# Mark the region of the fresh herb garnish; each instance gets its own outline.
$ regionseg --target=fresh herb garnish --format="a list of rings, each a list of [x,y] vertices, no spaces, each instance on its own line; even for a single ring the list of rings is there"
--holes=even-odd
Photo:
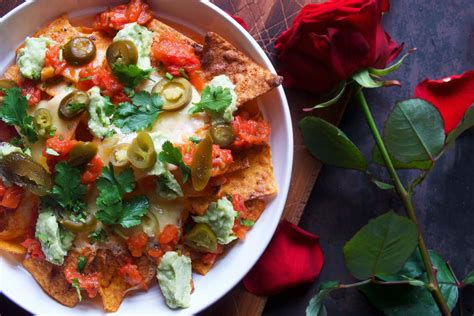
[[[165,73],[165,78],[169,80],[173,80],[174,78],[174,76],[168,72]]]
[[[184,163],[182,159],[182,155],[179,149],[173,146],[173,145],[170,141],[166,141],[162,146],[162,150],[159,155],[159,160],[164,163],[169,163],[177,166],[180,168],[183,178],[183,182],[187,182],[191,173],[191,169]]]
[[[83,212],[86,206],[83,200],[86,194],[86,186],[81,183],[81,175],[80,170],[69,165],[65,162],[60,162],[55,167],[54,185],[52,189],[51,195],[59,205],[65,209],[74,213],[79,214]]]
[[[252,227],[255,223],[254,221],[245,219],[240,219],[240,224],[243,226],[248,227]]]
[[[77,268],[78,272],[80,272],[81,273],[85,267],[86,266],[86,262],[87,262],[85,257],[81,256],[79,256],[78,259],[77,264]]]
[[[87,76],[89,77],[84,77],[79,79],[80,82],[91,80],[93,77],[91,76]]]
[[[229,106],[232,102],[232,96],[229,88],[224,88],[220,86],[211,86],[207,85],[204,89],[202,93],[200,102],[194,104],[194,105],[189,111],[190,114],[193,114],[205,111],[207,113],[212,116],[221,116]]]
[[[124,93],[130,98],[134,97],[136,93],[134,89],[129,87],[124,87],[123,90]]]
[[[113,117],[113,123],[125,133],[143,130],[152,127],[158,116],[162,111],[163,102],[161,98],[158,94],[151,94],[145,91],[141,91],[132,97],[132,103],[124,102],[119,104]]]
[[[28,102],[26,97],[22,95],[20,89],[15,87],[5,90],[5,94],[3,103],[0,109],[0,119],[9,125],[14,125],[20,127],[20,133],[27,138],[28,141],[32,143],[36,142],[38,140],[38,136],[36,131],[34,127],[33,119],[34,118],[27,113]]]
[[[77,278],[73,278],[75,279],[72,279],[71,284],[76,290],[79,300],[80,301],[82,301],[83,297],[82,299],[80,284],[79,285],[79,280]]]
[[[116,176],[114,173],[113,166],[111,165],[102,169],[102,174],[97,181],[97,187],[99,191],[99,195],[96,201],[98,209],[95,217],[107,225],[118,224],[126,228],[135,226],[141,223],[140,218],[147,213],[149,206],[148,199],[144,196],[138,196],[128,201],[123,201],[123,194],[132,192],[136,185],[132,169],[125,170]]]
[[[180,68],[179,71],[180,75],[184,78],[188,80],[190,80],[189,76],[187,74],[185,69],[184,68]]]
[[[195,136],[191,136],[190,138],[189,136],[189,139],[192,143],[197,144],[201,142],[201,139]]]
[[[136,65],[132,64],[128,65],[120,64],[115,64],[112,70],[113,74],[124,84],[129,87],[133,88],[140,84],[143,80],[148,79],[152,71],[152,69],[147,70],[143,70]]]
[[[91,244],[94,244],[95,242],[100,243],[102,243],[106,241],[108,237],[106,231],[103,229],[99,229],[101,230],[95,231],[93,232],[88,235]]]

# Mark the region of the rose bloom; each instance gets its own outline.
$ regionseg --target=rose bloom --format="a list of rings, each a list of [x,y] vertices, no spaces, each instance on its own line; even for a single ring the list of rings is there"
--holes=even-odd
[[[357,71],[371,67],[382,68],[398,56],[404,45],[399,45],[385,32],[381,23],[383,13],[389,11],[389,0],[331,0],[321,4],[312,4],[306,5],[295,19],[291,28],[280,35],[276,42],[276,48],[281,68],[279,73],[285,78],[284,85],[288,87],[296,88],[319,94],[329,92],[341,81],[346,80]]]

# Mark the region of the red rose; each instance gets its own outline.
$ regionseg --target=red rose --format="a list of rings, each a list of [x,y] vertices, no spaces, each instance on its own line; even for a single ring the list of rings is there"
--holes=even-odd
[[[284,85],[317,93],[330,92],[339,82],[347,79],[357,71],[370,67],[383,68],[399,54],[404,45],[398,45],[384,30],[382,24],[382,13],[389,10],[389,0],[331,0],[321,4],[312,4],[306,5],[295,19],[291,28],[280,35],[276,42],[276,48],[281,66],[280,73],[285,78]]]
[[[474,70],[457,75],[437,80],[433,80],[427,79],[418,84],[415,90],[415,97],[423,99],[434,105],[440,113],[444,121],[445,133],[447,134],[453,130],[461,121],[467,109],[472,105],[474,105]]]
[[[287,221],[281,221],[271,242],[262,256],[257,263],[246,276],[243,281],[245,288],[250,292],[254,294],[263,296],[272,295],[290,287],[306,283],[311,283],[318,277],[322,268],[324,261],[323,254],[319,244],[319,237],[310,233]]]

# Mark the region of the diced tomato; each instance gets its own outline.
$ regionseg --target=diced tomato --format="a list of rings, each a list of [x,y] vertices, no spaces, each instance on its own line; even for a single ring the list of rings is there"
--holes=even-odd
[[[143,251],[148,242],[148,236],[143,232],[139,232],[134,234],[127,239],[127,245],[133,257],[141,257],[143,253]]]
[[[268,142],[271,131],[271,127],[268,123],[263,121],[259,122],[253,120],[247,119],[242,116],[236,116],[232,124],[235,134],[235,142],[231,145],[235,148],[239,148],[246,147],[254,145],[261,145]]]
[[[76,86],[79,90],[86,91],[94,86],[98,86],[101,90],[102,94],[110,97],[112,102],[115,104],[126,101],[128,101],[128,97],[122,91],[124,87],[113,75],[108,68],[104,67],[98,68],[85,68],[81,70],[79,74],[80,80]]]
[[[201,259],[204,264],[208,265],[212,265],[215,261],[218,255],[222,253],[224,249],[224,247],[223,246],[219,244],[215,253],[207,253],[202,255]]]
[[[107,33],[112,33],[123,28],[126,23],[136,22],[141,25],[148,23],[153,17],[149,6],[140,0],[132,0],[126,5],[120,5],[110,8],[103,12],[97,15],[93,24],[93,27],[97,30],[103,31]]]
[[[46,51],[45,58],[45,67],[50,66],[54,68],[54,74],[57,75],[61,75],[66,68],[67,64],[64,58],[60,59],[60,47],[56,45],[54,46],[48,47],[50,48]]]
[[[89,297],[92,298],[96,296],[98,292],[98,290],[100,283],[100,276],[97,272],[89,274],[82,274],[77,271],[77,260],[71,260],[69,264],[65,267],[64,271],[64,275],[68,283],[72,283],[75,278],[79,282],[79,287],[87,292]]]
[[[160,36],[160,39],[152,43],[152,52],[154,59],[162,63],[168,72],[175,76],[180,76],[180,69],[184,69],[188,75],[193,73],[201,68],[201,63],[195,52],[194,48],[189,44],[171,35],[166,35]]]
[[[243,219],[247,219],[248,215],[248,209],[245,205],[245,202],[242,196],[238,194],[234,194],[232,197],[232,202],[233,208],[237,211],[239,215],[236,219],[233,227],[233,231],[236,236],[240,239],[244,239],[246,234],[249,229],[249,227],[243,226],[240,224],[240,220]]]
[[[25,79],[19,83],[22,95],[26,97],[28,100],[28,105],[30,106],[34,106],[38,104],[41,100],[41,90],[37,87],[35,82],[28,79]]]
[[[247,211],[247,207],[245,206],[245,202],[243,198],[240,194],[235,194],[233,195],[232,196],[232,204],[235,211],[239,212],[239,214],[241,214]]]
[[[176,245],[177,245],[179,237],[179,231],[178,227],[174,225],[169,224],[165,226],[163,230],[159,236],[158,240],[163,251],[168,251],[173,250]]]
[[[81,183],[86,184],[90,184],[96,181],[96,179],[100,176],[102,172],[102,168],[104,165],[102,160],[97,154],[87,165],[81,176]]]
[[[45,256],[41,248],[41,245],[39,241],[33,238],[27,238],[26,240],[21,243],[21,245],[27,249],[27,255],[32,258],[37,260],[41,260],[45,259]]]
[[[162,256],[164,255],[164,251],[160,249],[157,247],[152,247],[154,248],[150,248],[147,252],[150,257],[154,258],[157,264],[159,264]]]
[[[207,82],[206,81],[202,72],[202,71],[197,70],[199,71],[190,72],[188,75],[190,79],[191,84],[200,92],[203,90]]]
[[[62,138],[62,136],[56,136],[51,138],[47,139],[45,148],[43,152],[43,156],[46,157],[46,161],[49,168],[51,172],[53,172],[56,164],[61,161],[67,159],[69,153],[73,147],[78,141],[72,140],[67,140]],[[50,148],[59,154],[58,156],[46,154],[46,148]]]
[[[148,288],[145,282],[144,281],[142,276],[138,270],[137,266],[130,263],[125,264],[119,268],[118,273],[127,283],[133,286],[139,286],[144,289]]]
[[[6,190],[0,203],[0,206],[10,209],[16,209],[20,203],[22,198],[22,195],[24,191],[21,187],[15,185],[11,185],[13,186],[6,188]]]
[[[249,228],[240,224],[240,218],[237,218],[235,221],[232,231],[236,235],[238,239],[242,240],[244,239]]]

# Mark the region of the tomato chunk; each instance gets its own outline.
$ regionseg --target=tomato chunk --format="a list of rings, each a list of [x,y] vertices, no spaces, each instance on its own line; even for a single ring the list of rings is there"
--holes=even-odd
[[[64,58],[60,58],[60,47],[56,45],[51,47],[46,51],[45,58],[45,67],[50,66],[54,68],[54,74],[57,75],[61,75],[66,68],[67,64]]]
[[[97,178],[101,175],[104,164],[101,158],[97,155],[87,164],[87,165],[81,177],[81,183],[86,184],[90,184],[96,181]]]
[[[173,250],[177,244],[179,239],[179,231],[178,227],[174,225],[170,224],[166,225],[161,233],[158,238],[161,248],[164,252]]]
[[[26,240],[21,243],[21,245],[27,249],[27,255],[32,258],[37,260],[41,260],[45,259],[45,256],[41,248],[41,245],[39,241],[33,238],[27,238]]]
[[[49,138],[46,142],[46,146],[43,152],[43,156],[46,157],[46,161],[49,168],[51,172],[53,172],[56,164],[62,161],[67,159],[69,153],[77,142],[78,141],[72,140],[67,140],[62,138],[62,136],[54,136],[56,137]],[[55,151],[59,155],[50,155],[46,153],[46,148],[49,148]]]
[[[100,277],[99,273],[95,272],[90,274],[82,274],[77,271],[77,257],[75,260],[71,260],[64,270],[64,275],[67,281],[72,284],[73,280],[77,280],[79,287],[87,292],[89,297],[92,298],[96,296],[98,292],[98,290],[100,283]]]
[[[216,177],[225,173],[233,162],[233,158],[231,150],[227,149],[223,149],[218,145],[214,144],[212,148],[212,164],[211,177]],[[187,165],[190,166],[192,162],[196,146],[190,142],[180,146],[180,150],[182,155],[183,162]]]
[[[24,190],[20,187],[15,185],[11,185],[13,186],[6,188],[6,190],[0,203],[0,206],[10,209],[16,209],[20,203],[21,201]]]
[[[28,100],[28,105],[30,106],[34,106],[38,104],[41,100],[41,90],[36,86],[35,82],[32,81],[28,79],[25,79],[19,83],[19,86],[21,90],[22,95],[25,96]]]
[[[112,34],[117,31],[123,28],[126,23],[136,22],[141,25],[148,23],[153,17],[149,6],[140,0],[132,0],[126,5],[120,5],[110,8],[103,12],[97,15],[93,24],[93,27],[97,30]]]
[[[147,244],[148,240],[148,236],[143,232],[139,232],[135,234],[134,234],[127,239],[127,245],[133,257],[138,257],[142,256],[143,252],[144,249]]]
[[[201,68],[201,64],[199,58],[196,56],[194,48],[189,44],[171,35],[162,35],[159,41],[154,41],[152,45],[152,54],[155,60],[160,61],[165,67],[168,72],[175,76],[180,76],[180,69],[184,69],[188,75],[193,73]]]
[[[235,140],[232,146],[236,148],[246,147],[254,145],[261,145],[268,142],[271,131],[271,127],[267,122],[261,121],[256,121],[248,119],[243,116],[236,116],[232,124],[235,134]]]
[[[125,264],[119,268],[118,273],[127,283],[133,286],[139,286],[140,288],[147,289],[148,287],[144,281],[142,276],[138,270],[137,266],[130,263]]]
[[[101,90],[102,94],[111,98],[111,101],[115,104],[128,101],[128,97],[123,93],[124,86],[113,75],[108,68],[104,67],[98,68],[85,68],[81,70],[79,74],[80,80],[76,86],[79,90],[86,91],[94,86],[98,86]]]

